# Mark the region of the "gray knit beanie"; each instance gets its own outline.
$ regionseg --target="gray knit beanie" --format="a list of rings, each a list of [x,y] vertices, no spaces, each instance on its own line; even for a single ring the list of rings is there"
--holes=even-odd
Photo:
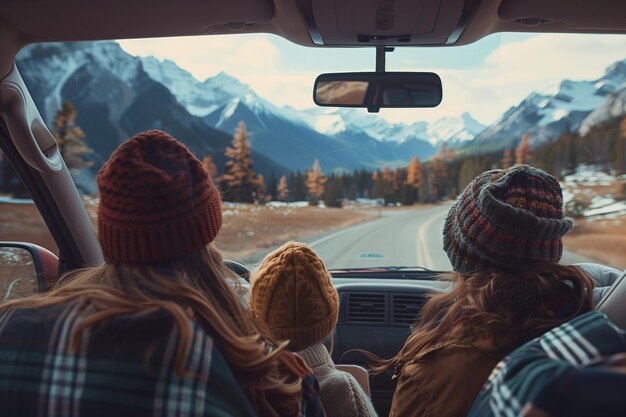
[[[497,270],[514,271],[530,264],[545,262],[558,262],[561,258],[563,247],[561,238],[572,229],[574,223],[572,219],[563,217],[562,207],[563,203],[561,186],[553,176],[539,169],[525,165],[518,165],[505,170],[493,170],[485,172],[476,177],[465,189],[450,209],[444,224],[444,248],[456,272],[465,273],[484,270]]]

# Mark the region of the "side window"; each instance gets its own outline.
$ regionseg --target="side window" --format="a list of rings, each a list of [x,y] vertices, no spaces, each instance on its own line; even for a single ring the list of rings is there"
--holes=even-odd
[[[0,297],[0,303],[34,294],[38,291],[37,275],[33,258],[28,250],[17,247],[5,246],[9,242],[23,242],[32,243],[43,247],[58,255],[58,249],[46,225],[22,182],[7,159],[0,152],[0,243]]]

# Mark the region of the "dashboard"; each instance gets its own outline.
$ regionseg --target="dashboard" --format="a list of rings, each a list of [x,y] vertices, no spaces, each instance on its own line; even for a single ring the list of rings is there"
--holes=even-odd
[[[378,276],[369,272],[361,277],[342,278],[340,274],[333,274],[333,282],[339,293],[340,303],[339,319],[332,336],[332,342],[327,341],[327,346],[332,346],[332,359],[337,364],[355,364],[367,367],[367,359],[362,353],[353,351],[357,349],[368,351],[382,358],[390,358],[399,351],[411,331],[411,327],[415,322],[428,294],[435,292],[445,292],[449,287],[448,283],[434,280],[438,273],[429,271],[424,273],[419,279],[396,279]],[[370,386],[373,403],[380,416],[388,415],[396,383],[392,379],[392,370],[378,375],[370,377]]]

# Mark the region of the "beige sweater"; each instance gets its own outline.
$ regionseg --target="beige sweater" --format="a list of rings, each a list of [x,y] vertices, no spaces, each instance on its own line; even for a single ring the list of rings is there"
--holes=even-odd
[[[376,413],[370,399],[352,375],[336,369],[332,360],[326,348],[323,344],[317,344],[297,353],[307,362],[307,364],[312,368],[313,372],[319,383],[321,402],[324,408],[327,417],[376,417]]]

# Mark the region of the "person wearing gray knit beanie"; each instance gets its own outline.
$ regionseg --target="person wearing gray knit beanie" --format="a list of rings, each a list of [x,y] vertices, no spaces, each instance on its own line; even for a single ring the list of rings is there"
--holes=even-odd
[[[463,191],[449,210],[443,229],[444,247],[454,270],[440,278],[451,283],[450,292],[431,295],[423,307],[413,331],[398,354],[391,359],[376,361],[372,369],[378,373],[390,368],[397,379],[397,386],[392,403],[390,417],[430,416],[447,417],[467,415],[477,394],[497,363],[506,355],[527,341],[593,308],[592,290],[594,282],[580,267],[559,265],[563,250],[562,237],[572,229],[574,222],[563,214],[562,188],[553,176],[537,168],[525,165],[518,165],[505,170],[491,170],[478,175]]]

